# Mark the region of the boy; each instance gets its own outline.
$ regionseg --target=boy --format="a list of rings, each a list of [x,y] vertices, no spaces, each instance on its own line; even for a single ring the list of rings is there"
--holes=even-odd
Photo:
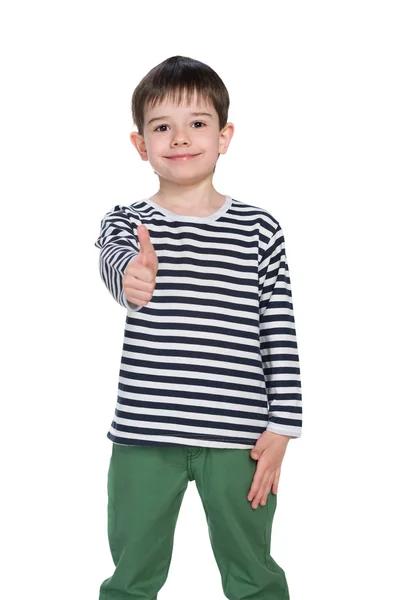
[[[289,439],[300,437],[302,424],[300,373],[289,275],[283,233],[277,220],[268,211],[217,192],[211,183],[219,155],[226,153],[235,128],[227,122],[229,95],[221,79],[208,65],[186,57],[174,56],[152,69],[137,86],[132,97],[133,122],[139,127],[130,137],[142,160],[149,161],[159,179],[159,191],[151,197],[137,200],[128,206],[117,205],[104,216],[95,246],[100,249],[100,274],[110,293],[127,311],[115,416],[107,436],[113,443],[108,475],[108,534],[115,572],[100,585],[100,600],[155,600],[166,580],[172,555],[174,532],[181,503],[189,481],[195,481],[205,511],[212,548],[220,573],[225,596],[231,600],[289,600],[289,592],[285,574],[270,554],[271,531],[282,461]]]

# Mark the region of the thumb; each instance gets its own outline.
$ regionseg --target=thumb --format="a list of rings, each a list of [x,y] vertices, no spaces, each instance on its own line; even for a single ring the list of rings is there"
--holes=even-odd
[[[153,256],[155,259],[155,249],[152,243],[150,238],[150,234],[146,226],[140,223],[137,227],[137,231],[140,250],[138,258],[139,262],[143,265],[148,267],[153,268],[154,264]]]
[[[255,446],[251,451],[251,457],[254,459],[258,459],[261,453],[260,449]]]

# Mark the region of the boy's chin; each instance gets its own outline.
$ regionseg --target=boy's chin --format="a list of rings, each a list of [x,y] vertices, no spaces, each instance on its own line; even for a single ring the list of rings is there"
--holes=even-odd
[[[200,182],[206,178],[210,174],[202,172],[201,173],[189,172],[185,173],[182,169],[176,177],[170,175],[172,173],[164,174],[153,169],[154,174],[158,176],[160,180],[167,181],[171,183],[182,184],[182,182],[186,182],[191,183]]]

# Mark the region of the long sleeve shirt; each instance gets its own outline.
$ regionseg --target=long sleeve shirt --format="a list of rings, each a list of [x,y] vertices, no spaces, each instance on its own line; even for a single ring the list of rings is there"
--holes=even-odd
[[[116,205],[103,216],[95,246],[100,249],[99,268],[102,280],[115,301],[127,310],[114,418],[106,435],[114,443],[125,445],[182,445],[221,448],[252,448],[265,430],[295,438],[300,437],[302,424],[302,401],[298,350],[290,279],[283,232],[279,222],[266,210],[226,196],[225,204],[216,212],[206,217],[179,215],[148,199],[141,199],[128,206]],[[127,300],[122,284],[122,278],[128,263],[141,251],[136,229],[139,224],[146,225],[158,258],[158,269],[153,296],[146,306],[136,305]]]

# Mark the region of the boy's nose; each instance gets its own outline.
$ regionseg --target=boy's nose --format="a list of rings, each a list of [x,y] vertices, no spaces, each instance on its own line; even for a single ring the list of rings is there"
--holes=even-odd
[[[185,144],[189,143],[189,138],[187,134],[182,131],[177,131],[173,139],[173,144],[175,145],[181,143],[185,143]]]

